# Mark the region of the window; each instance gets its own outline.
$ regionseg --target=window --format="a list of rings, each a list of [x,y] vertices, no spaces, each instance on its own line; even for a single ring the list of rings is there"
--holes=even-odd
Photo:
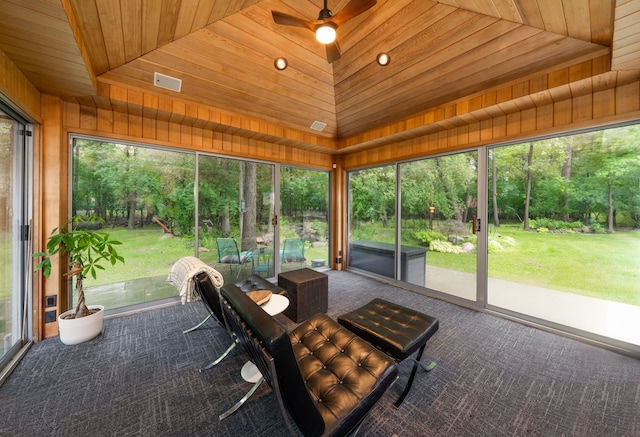
[[[4,366],[31,337],[30,308],[30,291],[25,274],[30,265],[28,232],[31,215],[32,158],[31,127],[17,115],[0,105],[0,340],[0,368]]]

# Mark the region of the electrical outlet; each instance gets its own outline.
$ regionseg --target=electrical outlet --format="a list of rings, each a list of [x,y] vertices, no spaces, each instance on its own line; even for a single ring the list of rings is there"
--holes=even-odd
[[[57,296],[55,295],[51,295],[49,296],[45,296],[45,307],[49,308],[50,307],[55,307],[57,304]]]
[[[51,323],[56,321],[57,313],[57,311],[55,310],[51,310],[49,311],[45,311],[45,323]]]

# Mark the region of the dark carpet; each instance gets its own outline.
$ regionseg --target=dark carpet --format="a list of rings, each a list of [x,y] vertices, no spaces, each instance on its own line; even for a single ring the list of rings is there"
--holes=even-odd
[[[420,295],[351,273],[333,271],[329,273],[329,315],[334,317],[364,304],[374,297],[381,297],[440,318],[440,329],[428,343],[422,362],[437,361],[438,365],[430,374],[420,370],[411,391],[400,409],[392,407],[407,379],[411,366],[410,359],[400,365],[400,377],[371,412],[358,436],[640,436],[640,361],[556,335]],[[275,396],[265,384],[239,411],[220,423],[217,418],[251,387],[240,377],[240,368],[247,358],[238,348],[218,366],[201,374],[198,369],[224,351],[230,342],[225,330],[209,321],[205,328],[185,335],[181,331],[196,324],[207,314],[201,301],[108,320],[100,337],[78,346],[63,346],[56,337],[35,344],[0,390],[0,436],[283,436],[288,433]],[[280,314],[277,318],[290,327],[294,325]]]

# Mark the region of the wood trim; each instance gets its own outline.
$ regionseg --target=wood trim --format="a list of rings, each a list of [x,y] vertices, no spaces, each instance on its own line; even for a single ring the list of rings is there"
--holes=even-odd
[[[43,118],[42,135],[40,190],[41,225],[39,235],[33,235],[37,246],[44,247],[51,230],[66,222],[68,215],[69,196],[68,189],[68,150],[66,136],[63,126],[63,104],[59,98],[43,94],[42,101],[42,114]],[[47,278],[42,278],[42,293],[39,303],[40,306],[44,296],[57,295],[57,316],[66,310],[68,306],[67,282],[63,276],[65,262],[57,255],[52,258],[53,264],[51,275]],[[43,331],[44,338],[58,335],[58,321],[44,324],[44,309],[42,308],[38,313]]]
[[[42,118],[40,105],[41,101],[41,94],[1,49],[0,51],[0,96],[5,100],[18,112],[23,114],[33,122],[40,122]]]
[[[298,147],[276,143],[215,130],[216,123],[200,119],[199,124],[185,119],[195,120],[200,117],[211,116],[211,112],[203,108],[187,105],[181,106],[179,102],[173,102],[172,109],[175,122],[161,117],[153,117],[155,111],[145,107],[143,112],[135,114],[127,114],[117,111],[65,102],[63,123],[64,129],[70,133],[102,137],[117,140],[143,143],[266,161],[278,162],[326,170],[332,169],[333,160],[330,154],[315,150],[302,150]],[[145,95],[139,94],[135,100],[133,94],[128,92],[125,101],[143,105],[145,101]],[[229,124],[243,125],[244,119],[236,122],[232,119]],[[148,97],[146,102],[151,102],[154,98]]]
[[[469,116],[463,119],[465,123],[461,124],[436,113],[429,117],[431,124],[440,127],[418,138],[403,140],[344,155],[344,169],[350,169],[416,158],[449,151],[459,150],[480,146],[521,140],[527,138],[558,133],[619,122],[640,119],[640,80],[634,75],[634,81],[621,80],[621,84],[614,87],[601,89],[597,86],[589,93],[581,93],[560,101],[549,100],[546,104],[530,107],[526,104],[519,110],[509,109],[509,112],[489,111],[482,117]]]

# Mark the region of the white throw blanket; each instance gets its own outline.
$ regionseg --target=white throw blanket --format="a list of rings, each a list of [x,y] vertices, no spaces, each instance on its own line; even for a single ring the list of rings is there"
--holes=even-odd
[[[172,283],[178,290],[183,304],[195,299],[195,276],[201,272],[206,272],[209,276],[215,288],[220,289],[224,284],[224,280],[222,274],[199,259],[192,256],[188,256],[180,259],[173,265],[166,281]]]

